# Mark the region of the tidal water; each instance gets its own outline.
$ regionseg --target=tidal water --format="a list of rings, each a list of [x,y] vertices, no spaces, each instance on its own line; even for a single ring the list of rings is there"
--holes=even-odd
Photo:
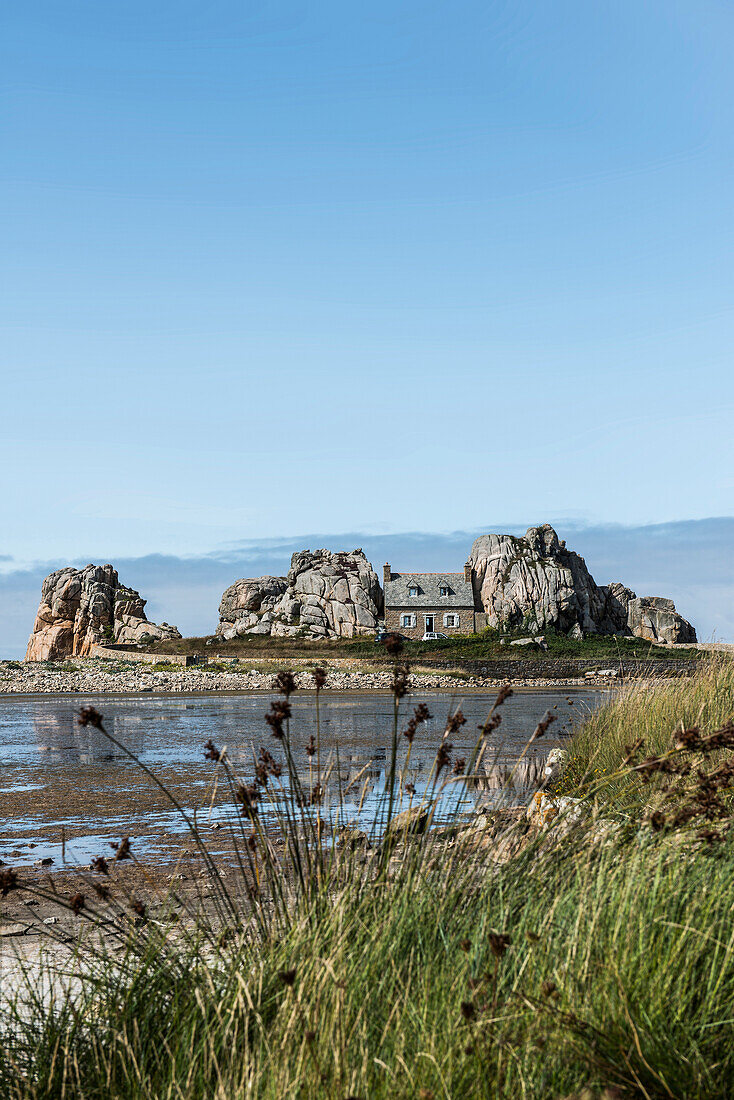
[[[5,697],[0,703],[0,860],[19,866],[47,858],[82,863],[122,836],[135,837],[139,852],[162,852],[171,858],[186,832],[185,822],[139,765],[144,764],[163,782],[203,829],[227,826],[233,818],[230,792],[213,764],[204,758],[203,744],[210,739],[226,750],[238,775],[245,783],[252,780],[254,758],[262,745],[282,761],[283,746],[273,738],[263,718],[274,696],[262,692],[244,695],[86,696]],[[393,697],[379,693],[322,693],[320,708],[322,774],[328,777],[323,812],[328,818],[374,828],[383,804],[392,733]],[[608,692],[578,689],[519,690],[502,706],[502,724],[492,737],[484,761],[485,769],[515,762],[540,719],[549,709],[558,717],[544,738],[534,744],[531,756],[542,757],[569,738],[572,728],[608,697]],[[400,704],[399,727],[401,734],[416,704],[424,702],[433,717],[418,730],[404,779],[414,785],[418,799],[426,791],[448,716],[460,708],[467,722],[450,735],[452,761],[469,756],[497,693],[458,696],[435,692],[406,697]],[[316,783],[316,759],[306,752],[310,737],[318,732],[315,694],[294,695],[290,735],[294,761],[304,789]],[[480,782],[451,784],[444,799],[446,815],[471,812],[497,795]],[[94,705],[103,715],[106,729],[136,760],[96,729],[77,723],[81,703]],[[265,820],[274,814],[278,798],[288,799],[289,790],[271,786],[273,802],[262,801],[261,812]],[[399,768],[403,767],[408,743],[400,737]]]

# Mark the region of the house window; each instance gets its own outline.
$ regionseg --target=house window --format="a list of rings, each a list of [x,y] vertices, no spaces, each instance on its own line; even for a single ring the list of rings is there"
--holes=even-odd
[[[410,586],[409,589],[409,596],[412,597],[417,597],[418,595],[418,587],[416,586]]]
[[[410,628],[415,626],[415,616],[411,614],[403,614],[401,617],[401,626],[404,628]]]
[[[447,597],[449,594],[449,590],[448,586],[444,585],[443,585],[441,586],[440,587],[440,596],[443,597]]]
[[[459,616],[456,614],[445,614],[443,620],[444,626],[449,627],[454,627],[454,628],[459,626]]]

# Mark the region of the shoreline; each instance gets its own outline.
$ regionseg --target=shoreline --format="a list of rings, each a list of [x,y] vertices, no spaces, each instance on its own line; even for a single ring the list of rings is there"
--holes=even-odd
[[[254,669],[231,671],[208,671],[204,668],[156,671],[140,666],[114,670],[99,667],[92,658],[89,662],[75,661],[75,670],[48,669],[36,664],[0,669],[0,697],[94,696],[111,695],[119,696],[236,695],[269,694],[277,693],[276,673]],[[435,691],[444,693],[484,694],[509,685],[515,690],[599,688],[646,682],[663,683],[675,678],[666,670],[646,670],[644,675],[632,675],[610,668],[577,676],[525,675],[521,677],[501,677],[421,669],[410,673],[411,694]],[[327,668],[327,679],[321,693],[391,693],[392,670],[368,671]],[[294,672],[298,692],[316,693],[310,671]]]
[[[0,662],[0,696],[95,695],[233,695],[272,694],[277,692],[276,671],[250,667],[210,670],[204,665],[187,668],[156,669],[141,663],[107,661],[97,658],[76,658],[65,662],[66,667],[40,663]],[[657,669],[650,664],[635,668],[600,667],[595,670],[578,670],[580,674],[569,676],[568,661],[559,662],[557,675],[548,675],[550,661],[546,658],[535,676],[528,665],[496,674],[497,670],[428,669],[419,665],[410,675],[410,690],[414,694],[433,691],[452,694],[481,694],[498,690],[506,684],[519,691],[621,686],[630,683],[664,683],[692,673],[683,667],[675,675],[668,665]],[[375,669],[365,662],[367,668],[347,668],[324,661],[328,679],[321,691],[325,693],[391,693],[392,668]],[[309,668],[294,671],[298,692],[315,692],[315,684]],[[505,674],[512,671],[523,675]]]

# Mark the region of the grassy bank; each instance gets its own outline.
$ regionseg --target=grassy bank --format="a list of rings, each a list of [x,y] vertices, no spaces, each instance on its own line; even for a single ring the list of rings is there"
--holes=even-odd
[[[709,823],[704,808],[695,819],[661,829],[650,823],[644,794],[637,813],[618,813],[603,797],[578,827],[529,830],[523,820],[497,835],[497,820],[469,829],[408,831],[413,817],[389,827],[390,844],[319,845],[318,812],[300,811],[295,795],[283,805],[283,859],[269,857],[254,807],[256,787],[232,787],[244,815],[242,892],[222,895],[220,923],[155,924],[131,909],[131,900],[119,896],[117,921],[127,928],[127,952],[95,964],[75,999],[37,1003],[32,1013],[5,1011],[0,1052],[0,1095],[15,1100],[50,1098],[227,1098],[418,1098],[422,1099],[624,1097],[725,1098],[734,1090],[734,849],[729,818],[716,817],[717,842],[699,836]],[[734,712],[734,675],[728,664],[713,664],[692,681],[624,696],[577,731],[572,756],[585,775],[603,752],[617,784],[638,784],[640,760],[686,754],[704,774],[731,756],[732,735],[710,753],[700,739],[723,727]],[[428,812],[438,785],[455,781],[449,729],[437,752],[434,781],[422,803]],[[296,731],[273,709],[270,723],[286,761]],[[674,749],[680,722],[701,727],[696,749]],[[411,741],[396,736],[396,786]],[[649,738],[626,764],[624,743]],[[491,748],[501,705],[483,731]],[[395,733],[409,728],[409,712],[398,718]],[[395,702],[405,708],[398,669]],[[102,882],[115,893],[114,866]]]
[[[576,734],[572,742],[569,766],[563,781],[564,790],[593,789],[599,802],[619,812],[638,813],[642,807],[660,803],[667,783],[673,785],[673,797],[683,784],[676,783],[674,774],[665,774],[655,781],[633,770],[620,767],[634,744],[640,742],[635,754],[636,760],[668,753],[674,749],[682,729],[697,727],[706,735],[734,719],[734,661],[725,656],[710,658],[702,662],[696,675],[689,679],[657,686],[651,681],[633,684],[620,693],[611,704],[593,713]],[[694,754],[693,764],[700,762]]]
[[[404,648],[405,655],[413,662],[425,663],[433,660],[505,660],[530,661],[550,657],[615,661],[624,660],[687,660],[702,658],[701,652],[693,648],[677,649],[654,645],[641,639],[599,635],[577,640],[550,630],[544,634],[548,647],[547,651],[534,650],[530,647],[512,646],[511,641],[523,636],[488,630],[480,634],[459,636],[430,642],[406,641]],[[318,641],[306,639],[249,635],[227,642],[209,637],[196,637],[159,642],[148,647],[151,652],[212,655],[212,653],[241,658],[271,658],[322,661],[332,657],[388,662],[389,658],[372,637]]]

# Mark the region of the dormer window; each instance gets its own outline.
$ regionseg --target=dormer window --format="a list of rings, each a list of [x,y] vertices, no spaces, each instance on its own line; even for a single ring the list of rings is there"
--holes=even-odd
[[[447,597],[449,594],[449,590],[448,586],[444,584],[440,586],[439,591],[441,597]]]
[[[419,593],[418,585],[410,585],[408,591],[409,597],[417,597]]]

